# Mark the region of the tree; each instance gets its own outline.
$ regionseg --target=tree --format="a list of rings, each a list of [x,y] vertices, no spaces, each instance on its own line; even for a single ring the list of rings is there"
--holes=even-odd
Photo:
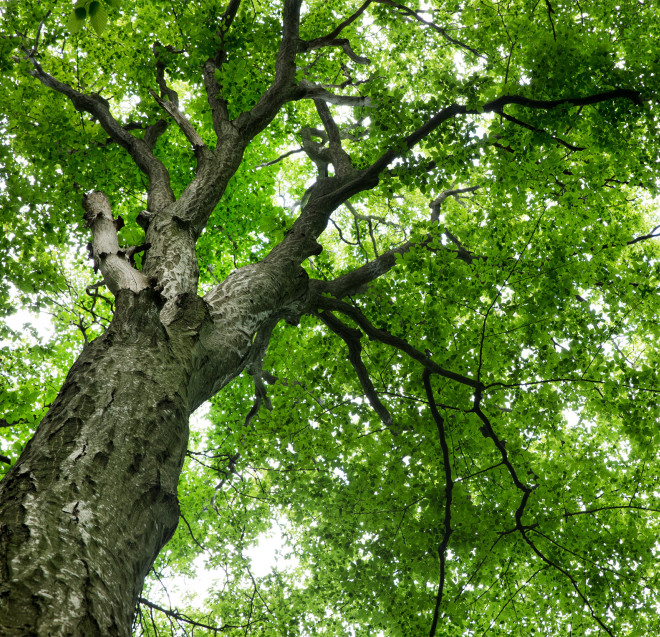
[[[658,633],[658,353],[658,249],[656,239],[658,19],[651,3],[634,0],[409,2],[385,0],[176,1],[78,2],[74,11],[51,0],[9,0],[1,10],[1,309],[5,318],[17,307],[52,315],[56,336],[2,327],[3,472],[0,488],[0,632],[4,635],[125,635],[167,628],[187,634],[321,635],[637,635]],[[191,572],[191,561],[203,552],[207,566],[227,570],[226,586],[211,590],[204,608],[171,610],[148,598],[160,571]],[[277,520],[298,563],[292,570],[255,578],[243,551]],[[210,426],[190,432],[189,415],[210,399]]]

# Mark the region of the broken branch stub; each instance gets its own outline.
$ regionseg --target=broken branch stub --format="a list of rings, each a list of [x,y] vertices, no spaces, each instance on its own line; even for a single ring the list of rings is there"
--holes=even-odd
[[[82,201],[82,206],[85,211],[84,220],[92,232],[91,253],[96,266],[101,271],[105,284],[115,296],[122,289],[129,289],[136,293],[150,286],[144,274],[131,266],[126,250],[120,248],[117,236],[118,225],[113,216],[109,200],[103,192],[94,191],[85,195]]]

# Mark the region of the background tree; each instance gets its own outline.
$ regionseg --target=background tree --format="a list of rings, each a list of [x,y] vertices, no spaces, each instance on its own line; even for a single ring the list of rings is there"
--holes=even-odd
[[[20,308],[51,315],[55,334],[46,338],[33,328],[2,327],[3,480],[0,484],[0,632],[4,635],[182,634],[345,635],[658,634],[658,333],[658,250],[656,242],[658,20],[650,3],[628,0],[439,2],[254,0],[80,2],[73,8],[50,1],[10,0],[0,10],[2,316]],[[225,574],[198,605],[174,610],[153,597],[164,574],[194,573],[201,554],[206,568]],[[294,566],[255,577],[245,551],[273,524],[281,524]],[[210,426],[189,432],[189,415],[211,399]]]

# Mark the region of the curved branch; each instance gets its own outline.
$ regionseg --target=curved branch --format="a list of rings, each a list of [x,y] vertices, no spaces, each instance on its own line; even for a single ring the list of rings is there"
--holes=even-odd
[[[144,140],[148,147],[153,151],[157,142],[160,137],[168,129],[168,123],[165,119],[161,119],[150,125],[145,128]]]
[[[427,367],[423,373],[423,383],[433,418],[437,426],[443,457],[443,467],[445,475],[445,496],[444,529],[441,542],[438,548],[440,563],[440,576],[433,618],[429,636],[434,637],[436,632],[440,606],[442,602],[444,588],[447,551],[450,538],[453,531],[451,527],[451,511],[454,482],[452,476],[449,450],[446,439],[444,421],[437,408],[430,381],[431,375]]]
[[[362,360],[361,355],[362,346],[360,341],[362,335],[360,331],[349,327],[329,312],[324,311],[316,315],[326,324],[329,329],[339,336],[347,345],[349,352],[349,360],[354,368],[364,392],[371,406],[391,433],[395,436],[399,433],[388,410],[380,400],[371,380],[367,369]]]
[[[363,173],[362,179],[377,177],[392,161],[414,147],[418,143],[446,121],[458,115],[490,113],[501,113],[504,107],[511,104],[538,110],[551,110],[566,103],[575,106],[592,105],[617,99],[629,99],[636,105],[641,105],[643,100],[640,91],[622,88],[583,97],[577,97],[561,98],[553,100],[537,100],[517,95],[505,95],[490,101],[477,109],[457,104],[452,104],[446,107],[430,118],[417,129],[404,138],[397,141]]]
[[[328,136],[329,144],[329,153],[337,175],[342,176],[356,174],[357,172],[353,165],[349,156],[343,148],[341,142],[341,133],[326,103],[320,99],[315,99],[314,104]]]
[[[175,197],[171,188],[169,174],[163,163],[154,154],[152,148],[147,142],[134,136],[119,124],[110,112],[109,105],[106,100],[95,94],[88,95],[75,90],[69,85],[58,80],[43,70],[35,56],[26,50],[25,57],[32,64],[33,68],[29,73],[45,86],[66,96],[71,102],[76,110],[89,113],[94,117],[113,140],[126,149],[137,166],[149,178],[148,201],[148,206],[151,211],[158,211],[174,201]]]
[[[350,41],[346,38],[338,38],[334,39],[324,40],[322,42],[314,41],[315,42],[301,43],[300,51],[302,52],[329,46],[337,46],[341,47],[349,58],[358,64],[364,64],[362,65],[370,64],[370,59],[366,57],[357,54],[351,49]],[[303,49],[302,47],[303,44],[308,44]]]
[[[348,57],[358,64],[369,64],[371,59],[356,54],[351,47],[350,42],[347,38],[339,38],[340,33],[361,15],[374,0],[366,0],[353,14],[339,24],[335,29],[325,36],[320,37],[307,41],[300,41],[298,45],[298,51],[302,53],[326,47],[336,46],[340,46]]]
[[[276,115],[282,105],[288,101],[301,98],[302,91],[295,83],[296,68],[295,63],[296,55],[298,50],[301,0],[284,0],[282,23],[282,34],[275,67],[275,76],[272,84],[262,95],[254,107],[240,115],[234,121],[236,127],[244,137],[251,139],[264,129]]]
[[[324,46],[332,45],[331,43],[336,42],[338,37],[342,31],[358,18],[368,7],[374,0],[366,0],[353,14],[343,21],[332,31],[325,36],[306,41],[301,41],[299,44],[299,51],[302,52],[308,51],[320,48]]]
[[[433,237],[429,235],[420,242],[408,241],[379,255],[375,258],[362,266],[353,270],[330,281],[314,281],[318,294],[328,294],[338,299],[358,294],[364,293],[369,283],[389,272],[397,263],[397,255],[403,255],[416,246],[423,247],[431,243]],[[474,258],[465,249],[465,255],[460,249],[456,252],[457,257],[469,263]]]
[[[508,456],[505,443],[496,434],[490,421],[481,408],[482,391],[479,389],[475,392],[474,403],[472,410],[483,423],[480,429],[481,434],[486,438],[490,438],[500,453],[504,465],[507,469],[517,489],[523,492],[525,496],[529,496],[536,486],[531,487],[523,483],[520,479]],[[520,507],[516,515],[517,526],[521,528],[521,519],[524,506]],[[526,505],[526,497],[522,500]]]
[[[199,148],[204,147],[204,143],[202,139],[190,122],[179,109],[176,102],[169,99],[164,99],[158,96],[154,90],[149,91],[159,105],[164,110],[171,116],[179,128],[195,150]]]
[[[160,51],[162,45],[158,42],[153,45],[153,51],[156,58],[156,69],[157,83],[160,89],[161,95],[159,96],[151,88],[149,91],[161,108],[163,108],[174,120],[177,125],[194,148],[196,149],[204,145],[201,138],[190,122],[185,116],[180,109],[179,98],[177,92],[168,86],[165,77],[166,66]]]
[[[222,88],[215,76],[215,71],[221,68],[226,60],[225,37],[231,26],[236,16],[242,0],[231,0],[220,19],[220,26],[217,33],[220,44],[214,56],[207,59],[202,66],[202,74],[208,102],[211,109],[213,127],[218,141],[222,137],[229,119],[227,104],[226,100],[221,96]]]
[[[470,192],[474,192],[480,188],[480,185],[463,188],[451,188],[444,191],[435,199],[430,203],[431,213],[431,222],[435,222],[439,220],[440,208],[445,200],[451,196],[455,198],[460,203],[459,195]],[[447,236],[451,239],[451,236],[446,232]]]
[[[319,178],[323,179],[328,177],[328,165],[333,161],[329,149],[324,147],[323,144],[327,139],[323,131],[306,127],[301,129],[302,147],[305,153],[317,167]],[[318,137],[322,140],[321,143],[313,141],[312,137]]]
[[[264,382],[263,358],[269,345],[273,329],[283,316],[278,314],[270,320],[257,332],[252,345],[246,358],[245,371],[251,375],[253,379],[255,387],[255,401],[245,420],[244,427],[249,426],[254,417],[258,414],[262,404],[271,412],[273,407],[267,392]]]
[[[331,93],[321,86],[304,79],[299,81],[299,87],[303,90],[296,99],[306,99],[322,100],[328,103],[339,105],[358,107],[372,107],[371,97],[339,95]]]
[[[257,165],[255,169],[260,169],[274,165],[294,154],[299,154],[297,153],[305,152],[305,148],[297,148],[299,149],[294,149],[287,152],[281,155],[277,158],[273,160]]]
[[[401,229],[401,225],[395,222],[391,221],[384,217],[380,217],[375,215],[364,215],[358,212],[349,200],[344,205],[349,211],[355,220],[365,221],[366,223],[373,222],[389,226],[394,228]]]
[[[396,265],[396,255],[406,253],[412,246],[412,242],[406,242],[400,246],[391,249],[365,264],[331,281],[319,281],[315,280],[310,283],[315,289],[319,296],[326,294],[331,295],[337,299],[341,299],[353,295],[363,293],[369,283],[384,275]]]
[[[152,602],[140,596],[138,602],[142,605],[146,606],[151,609],[156,610],[175,620],[189,624],[194,627],[202,628],[213,632],[213,634],[231,629],[245,629],[263,620],[259,619],[248,623],[244,625],[235,625],[227,624],[220,626],[214,626],[199,622],[176,610],[172,609],[167,609]]]
[[[433,23],[426,20],[418,13],[406,6],[392,0],[373,0],[381,4],[391,6],[396,8],[404,14],[429,27],[441,35],[450,43],[461,47],[474,54],[475,56],[484,58],[485,56],[469,45],[457,39],[450,36],[447,32],[447,30]]]
[[[312,292],[312,303],[319,308],[341,312],[353,320],[365,333],[370,339],[378,341],[402,351],[413,359],[422,364],[427,371],[476,389],[484,388],[479,382],[471,378],[443,368],[438,365],[426,355],[415,348],[403,339],[395,336],[385,330],[376,328],[359,309],[339,300],[323,296],[313,291],[315,286],[311,285]],[[310,285],[316,282],[310,281]]]
[[[528,536],[524,529],[520,529],[523,539],[537,556],[544,562],[558,571],[567,578],[578,595],[587,607],[593,619],[610,637],[614,637],[613,633],[600,617],[596,613],[593,607],[586,596],[580,588],[574,577],[565,569],[546,556]],[[530,494],[525,494],[525,497]]]

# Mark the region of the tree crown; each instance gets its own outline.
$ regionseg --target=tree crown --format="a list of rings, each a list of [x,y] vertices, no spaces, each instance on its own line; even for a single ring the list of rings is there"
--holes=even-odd
[[[115,307],[108,273],[94,274],[86,262],[91,220],[82,223],[82,194],[101,190],[124,222],[117,237],[147,285],[156,285],[165,304],[183,293],[209,295],[238,268],[266,262],[309,278],[305,299],[259,330],[245,373],[212,399],[209,427],[194,431],[180,487],[182,524],[158,561],[146,591],[155,591],[160,573],[191,573],[197,555],[227,576],[210,589],[204,608],[160,616],[145,591],[138,629],[147,634],[166,621],[246,630],[248,634],[544,634],[637,634],[657,628],[658,388],[656,351],[659,267],[656,244],[658,20],[649,2],[397,2],[390,0],[305,2],[132,1],[82,4],[89,21],[71,18],[71,6],[26,0],[7,4],[1,13],[0,269],[0,310],[6,317],[18,306],[52,314],[58,337],[46,339],[2,327],[3,423],[3,452],[12,463],[51,401],[77,350],[107,327]],[[296,567],[254,578],[245,552],[261,533],[279,521]],[[171,276],[173,253],[180,256],[184,275]],[[159,230],[161,221],[186,232]]]

